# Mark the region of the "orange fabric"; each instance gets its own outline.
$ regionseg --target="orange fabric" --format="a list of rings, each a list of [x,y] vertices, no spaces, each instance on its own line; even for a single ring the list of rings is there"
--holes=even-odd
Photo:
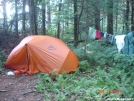
[[[62,68],[61,68],[59,73],[69,73],[69,72],[77,69],[78,65],[78,59],[74,53],[74,52],[70,50],[67,56],[65,61],[64,62],[62,66]]]
[[[21,73],[21,71],[17,70],[15,70],[14,73],[16,75],[20,75]]]
[[[9,68],[21,71],[22,73],[26,72],[30,74],[32,74],[40,72],[45,72],[43,73],[49,72],[56,71],[56,73],[60,74],[64,72],[64,73],[68,73],[78,68],[78,59],[74,52],[73,52],[68,48],[64,42],[56,38],[48,36],[36,35],[32,36],[29,36],[23,39],[18,46],[15,47],[9,55],[7,60],[6,63],[6,67]]]

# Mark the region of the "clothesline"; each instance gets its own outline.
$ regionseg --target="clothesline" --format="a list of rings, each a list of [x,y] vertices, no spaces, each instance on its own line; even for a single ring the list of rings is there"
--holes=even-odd
[[[110,34],[106,32],[105,33],[95,29],[91,27],[89,27],[89,37],[93,39],[101,40],[103,36],[108,42],[113,43],[114,39],[114,37],[115,35]]]
[[[106,32],[105,33],[95,29],[91,27],[89,27],[89,38],[100,40],[102,39],[102,37],[106,39],[108,42],[113,43],[115,42],[118,49],[118,52],[120,52],[124,54],[130,54],[128,55],[134,54],[134,31],[131,32],[126,35],[113,35]]]

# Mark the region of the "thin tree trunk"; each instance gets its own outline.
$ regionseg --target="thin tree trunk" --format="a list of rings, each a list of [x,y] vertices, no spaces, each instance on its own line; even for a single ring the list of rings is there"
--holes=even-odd
[[[46,35],[46,4],[45,7],[43,3],[42,6],[42,30],[44,35]]]
[[[15,30],[17,37],[19,37],[18,32],[18,7],[17,6],[18,0],[15,0]]]
[[[117,33],[118,25],[118,15],[116,15],[115,20],[115,30]]]
[[[115,30],[117,33],[118,25],[118,6],[119,2],[117,1],[116,7],[116,11],[115,20]]]
[[[103,31],[104,19],[102,19],[101,28],[102,33]]]
[[[57,34],[57,38],[61,39],[60,38],[60,19],[58,22]],[[59,10],[58,8],[59,13],[58,16],[60,16],[61,7],[62,5],[61,6],[62,0],[59,0]]]
[[[96,4],[94,14],[95,20],[95,29],[100,30],[100,11],[98,7],[100,0],[96,0],[96,2],[95,2],[97,5]]]
[[[134,0],[131,0],[131,30],[134,31]]]
[[[34,33],[33,24],[33,16],[32,11],[33,13],[32,8],[31,0],[28,0],[29,6],[29,16],[30,20],[29,18],[30,23],[30,27],[31,33],[32,35]]]
[[[25,6],[26,8],[26,0],[23,0],[23,14],[22,18],[23,16],[22,27],[23,33],[25,33],[25,27],[26,15]]]
[[[29,5],[30,19],[30,26],[32,34],[38,35],[36,34],[38,34],[37,31],[37,21],[36,23],[37,18],[36,15],[37,17],[36,12],[36,7],[34,1],[35,0],[29,0]]]
[[[3,13],[4,19],[3,26],[5,33],[7,30],[7,18],[6,5],[6,0],[3,0]]]
[[[107,21],[107,31],[109,34],[113,34],[113,0],[108,0],[108,4],[107,2],[108,7],[107,10],[108,10]]]
[[[77,12],[78,14],[77,9],[77,0],[74,0],[74,47],[77,47],[78,43],[78,15]]]
[[[82,0],[82,4],[80,5],[82,5],[80,13],[78,17],[78,36],[79,34],[81,38],[81,36],[79,29],[80,21],[80,20],[83,13],[84,6],[84,2],[86,1]]]
[[[32,4],[33,2],[33,14],[34,20],[33,18],[34,26],[34,34],[37,35],[38,34],[37,31],[37,17],[36,6],[34,2],[34,0],[33,0]]]
[[[64,39],[64,34],[65,26],[65,22],[61,23],[63,24],[62,36],[61,37],[63,41]]]
[[[84,56],[86,60],[87,54],[87,48],[88,36],[89,23],[88,20],[89,19],[88,14],[88,0],[84,1],[87,3],[85,3],[86,5],[86,9],[85,7],[86,15],[86,31],[85,38],[85,42],[84,46],[85,46],[84,52]]]
[[[51,23],[51,9],[50,4],[50,0],[48,0],[47,7],[47,17],[48,27],[50,27]]]
[[[129,20],[129,0],[126,0],[126,11],[125,18],[125,22],[126,32],[129,32],[129,28],[128,24]]]

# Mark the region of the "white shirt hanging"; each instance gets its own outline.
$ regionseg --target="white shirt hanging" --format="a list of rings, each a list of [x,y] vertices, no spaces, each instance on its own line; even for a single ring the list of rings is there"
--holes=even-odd
[[[121,52],[121,50],[124,46],[125,45],[124,40],[124,39],[126,35],[116,35],[115,37],[116,41],[117,49],[118,47],[118,52]]]

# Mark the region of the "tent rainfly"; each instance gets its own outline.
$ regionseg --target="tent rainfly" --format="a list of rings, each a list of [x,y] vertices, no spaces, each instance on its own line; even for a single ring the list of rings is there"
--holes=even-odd
[[[55,71],[55,73],[60,74],[64,73],[68,73],[77,69],[78,67],[78,59],[74,52],[68,48],[68,47],[64,42],[59,39],[50,36],[36,35],[32,35],[34,36],[29,36],[25,38],[12,50],[7,59],[6,63],[6,67],[11,69],[19,71],[22,73],[29,73],[30,75],[33,74],[41,72],[47,73]]]

